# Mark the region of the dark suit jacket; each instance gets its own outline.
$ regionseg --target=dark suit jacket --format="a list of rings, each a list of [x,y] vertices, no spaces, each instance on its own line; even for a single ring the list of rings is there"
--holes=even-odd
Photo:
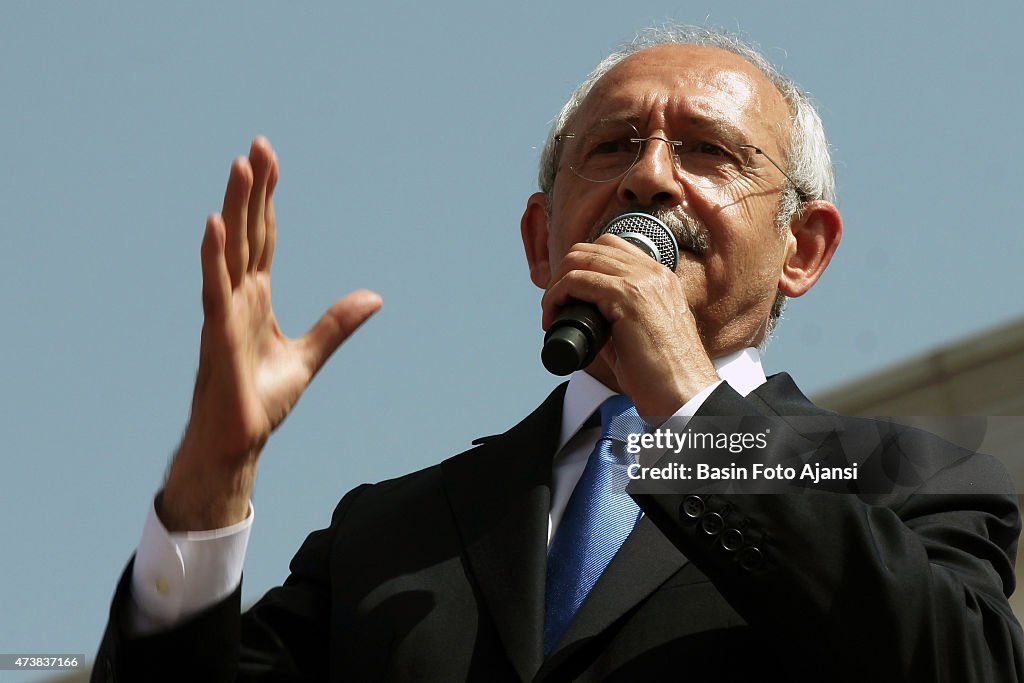
[[[564,384],[526,419],[503,435],[479,440],[476,447],[426,470],[351,491],[338,505],[329,528],[311,534],[294,557],[289,578],[239,618],[239,592],[170,632],[137,639],[124,635],[122,613],[129,591],[130,565],[117,591],[92,680],[413,681],[699,680],[704,681],[1019,681],[1024,675],[1021,628],[1008,607],[1019,518],[1013,495],[951,495],[955,482],[968,477],[984,490],[1007,486],[1004,472],[985,458],[952,458],[928,480],[881,495],[706,495],[701,502],[744,530],[747,545],[758,549],[743,560],[705,532],[683,494],[636,495],[645,514],[601,578],[556,651],[545,661],[542,655],[546,542],[552,461],[560,426]],[[774,376],[747,399],[722,384],[697,415],[821,415],[785,374]]]

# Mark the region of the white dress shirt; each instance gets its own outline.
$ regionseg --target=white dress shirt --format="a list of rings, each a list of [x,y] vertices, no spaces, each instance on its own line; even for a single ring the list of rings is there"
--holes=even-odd
[[[133,605],[129,626],[136,635],[149,634],[172,626],[229,596],[240,584],[245,552],[254,516],[252,505],[246,520],[227,528],[197,532],[168,532],[156,515],[155,504],[151,505],[136,555],[131,582]],[[571,376],[564,398],[561,431],[553,468],[553,486],[549,519],[548,543],[553,538],[571,494],[600,435],[600,427],[583,429],[584,424],[613,391],[585,372],[579,371]],[[683,406],[671,417],[689,419],[723,380],[742,395],[746,395],[766,381],[757,349],[748,348],[713,361],[721,380],[708,386]]]

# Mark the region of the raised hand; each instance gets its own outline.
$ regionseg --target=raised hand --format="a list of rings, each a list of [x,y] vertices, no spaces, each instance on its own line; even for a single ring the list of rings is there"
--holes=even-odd
[[[208,217],[202,250],[204,324],[201,337],[200,358],[190,420],[156,509],[168,530],[197,530],[223,527],[242,520],[247,514],[259,453],[274,429],[285,419],[313,377],[339,345],[383,304],[378,295],[363,289],[335,302],[305,336],[293,340],[283,336],[271,307],[270,271],[276,239],[273,193],[280,173],[276,156],[266,138],[254,139],[248,158],[238,157],[231,167],[222,212]]]

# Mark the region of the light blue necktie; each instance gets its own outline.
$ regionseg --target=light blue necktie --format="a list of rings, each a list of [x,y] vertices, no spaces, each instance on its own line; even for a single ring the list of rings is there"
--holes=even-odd
[[[590,591],[634,526],[640,515],[639,507],[623,489],[628,480],[625,468],[636,459],[626,452],[625,443],[630,433],[644,433],[646,425],[627,396],[617,394],[607,399],[598,409],[602,427],[602,433],[571,496],[548,553],[545,602],[544,652],[547,657],[555,648]]]

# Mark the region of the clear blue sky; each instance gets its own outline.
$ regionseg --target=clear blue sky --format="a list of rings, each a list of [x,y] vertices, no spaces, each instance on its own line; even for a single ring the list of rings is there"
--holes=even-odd
[[[830,270],[811,294],[793,303],[764,361],[769,371],[788,369],[808,392],[817,391],[1022,314],[1020,161],[1024,156],[1020,40],[1024,3],[1004,2],[715,3],[552,1],[545,2],[311,3],[285,9],[277,3],[5,3],[0,30],[0,95],[3,99],[0,249],[3,475],[0,479],[0,652],[55,651],[95,653],[113,587],[138,538],[147,506],[186,421],[201,324],[198,248],[206,214],[218,209],[229,164],[258,132],[271,137],[281,160],[274,296],[284,331],[301,334],[337,296],[360,286],[376,289],[386,307],[327,367],[264,453],[244,593],[248,602],[285,576],[288,559],[309,530],[326,524],[336,501],[350,487],[424,467],[464,448],[475,436],[503,431],[542,399],[556,382],[539,365],[539,292],[529,283],[517,226],[547,127],[569,92],[603,54],[649,23],[675,19],[742,30],[818,101],[834,148],[846,234]],[[4,673],[0,680],[38,680],[40,675]]]

